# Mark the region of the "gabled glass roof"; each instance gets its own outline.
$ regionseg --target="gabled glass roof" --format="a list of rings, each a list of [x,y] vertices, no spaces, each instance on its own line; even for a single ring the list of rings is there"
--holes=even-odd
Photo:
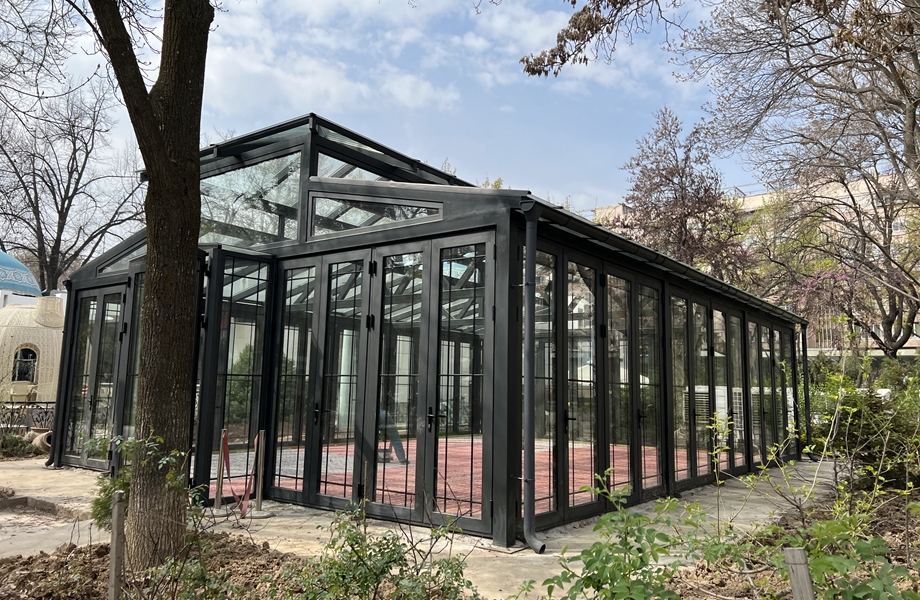
[[[372,164],[382,164],[390,170],[403,171],[407,181],[466,186],[471,184],[452,175],[405,155],[310,112],[303,116],[203,148],[200,152],[201,166],[226,157],[234,157],[284,142],[296,143],[312,135],[321,147],[330,151],[340,150],[345,156],[364,157]]]

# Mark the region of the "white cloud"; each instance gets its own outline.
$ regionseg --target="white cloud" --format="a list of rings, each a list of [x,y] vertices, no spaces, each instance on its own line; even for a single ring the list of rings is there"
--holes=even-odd
[[[379,76],[380,89],[390,101],[402,106],[412,109],[424,108],[433,105],[442,110],[448,110],[461,101],[460,93],[453,84],[440,88],[436,87],[431,82],[411,73],[402,72],[389,65],[385,65]]]

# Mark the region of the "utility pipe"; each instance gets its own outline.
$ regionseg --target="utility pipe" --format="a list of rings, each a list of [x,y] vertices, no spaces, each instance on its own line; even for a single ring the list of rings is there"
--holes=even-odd
[[[523,467],[523,525],[525,541],[539,555],[545,551],[545,544],[536,537],[535,526],[535,356],[535,288],[537,241],[537,224],[542,208],[534,202],[524,212],[526,221],[525,240],[526,249],[525,262],[524,301],[525,314],[524,323],[524,367],[523,380],[524,403],[523,426],[524,444]]]

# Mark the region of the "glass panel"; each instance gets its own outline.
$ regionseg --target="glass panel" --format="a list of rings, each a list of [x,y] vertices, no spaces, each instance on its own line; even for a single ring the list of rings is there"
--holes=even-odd
[[[207,178],[201,181],[201,192],[202,218],[199,239],[201,243],[222,243],[242,247],[298,239],[298,209],[300,194],[300,175],[301,153],[297,153],[261,162],[250,166]]]
[[[731,384],[732,388],[731,403],[732,412],[731,417],[732,445],[734,457],[734,466],[738,467],[746,465],[746,449],[747,437],[745,431],[745,402],[743,390],[743,373],[742,326],[740,318],[733,316],[729,316],[729,342]]]
[[[775,409],[773,395],[774,388],[772,362],[771,340],[769,327],[761,326],[760,348],[761,352],[761,376],[763,407],[762,409],[765,451],[768,459],[774,450],[774,445],[777,441],[775,434]]]
[[[320,153],[318,156],[318,168],[317,173],[319,177],[338,178],[366,181],[390,181],[386,177],[361,168],[324,154]]]
[[[797,424],[795,418],[796,381],[795,380],[795,375],[792,339],[791,335],[787,333],[782,333],[782,348],[784,383],[784,391],[786,414],[786,424],[788,436],[786,454],[788,456],[793,456],[797,450]]]
[[[760,343],[757,323],[748,323],[748,343],[749,377],[751,392],[752,439],[753,449],[752,460],[755,465],[763,460],[762,434],[763,428],[763,409],[762,392],[760,378],[760,364],[759,353]]]
[[[694,303],[692,307],[693,360],[695,364],[694,375],[694,398],[693,413],[696,460],[696,471],[695,475],[699,476],[711,473],[710,438],[710,422],[711,414],[709,394],[709,370],[708,311],[707,307]]]
[[[280,378],[277,396],[275,424],[276,449],[273,486],[281,488],[303,491],[306,454],[307,429],[312,423],[314,408],[310,384],[310,363],[315,342],[313,328],[314,308],[316,288],[316,267],[303,268],[285,271],[285,291],[282,330]]]
[[[135,283],[131,329],[131,346],[127,377],[127,390],[125,407],[123,431],[122,435],[127,439],[134,438],[135,420],[135,412],[137,399],[141,337],[140,336],[140,325],[142,317],[144,282],[144,273],[138,273],[135,278]]]
[[[661,435],[662,427],[660,410],[662,397],[660,380],[661,358],[661,349],[659,293],[655,289],[639,285],[639,360],[638,381],[640,388],[639,400],[642,488],[647,489],[664,484],[662,477]]]
[[[127,271],[129,268],[129,262],[146,254],[146,243],[133,250],[129,253],[123,256],[116,261],[109,264],[103,267],[98,270],[99,274],[106,274]]]
[[[672,348],[672,392],[674,407],[674,450],[675,480],[679,481],[690,477],[690,445],[691,435],[690,428],[692,424],[690,416],[692,410],[689,389],[688,343],[687,300],[671,296]]]
[[[596,322],[595,273],[593,269],[569,262],[567,272],[567,305],[568,309],[567,368],[568,395],[565,427],[569,437],[569,507],[594,501],[595,497],[591,492],[581,490],[582,486],[593,486],[596,469],[596,421],[597,383],[595,341]]]
[[[442,211],[439,207],[427,206],[418,206],[326,198],[315,198],[312,217],[313,228],[312,235],[316,236],[335,233],[348,232],[358,229],[377,227],[399,222],[438,217]]]
[[[632,424],[630,367],[629,362],[631,337],[630,332],[630,282],[613,276],[607,275],[607,339],[608,383],[610,423],[610,466],[612,467],[611,486],[616,489],[632,483],[630,453]]]
[[[423,253],[384,257],[383,264],[383,300],[380,331],[380,361],[378,381],[376,449],[378,466],[376,472],[375,501],[408,507],[415,506],[415,471],[405,467],[416,459],[419,391],[419,365],[422,346],[427,345],[427,339],[422,339],[422,299],[424,283]]]
[[[731,411],[728,396],[728,355],[726,321],[726,315],[720,311],[713,311],[713,374],[715,389],[715,410],[712,422],[712,438],[719,449],[718,458],[719,469],[724,470],[729,467],[730,457],[730,419]]]
[[[555,446],[555,418],[557,407],[555,388],[556,333],[555,326],[555,274],[556,256],[538,250],[536,260],[535,283],[535,378],[534,385],[535,409],[535,514],[547,513],[556,509]]]
[[[85,416],[91,409],[91,394],[90,390],[91,364],[93,357],[93,331],[98,309],[98,300],[94,297],[83,297],[80,302],[77,319],[77,333],[74,345],[74,353],[73,374],[70,386],[70,413],[68,421],[67,438],[65,446],[67,454],[80,455],[86,439]]]
[[[37,355],[34,350],[27,348],[22,348],[15,354],[14,359],[12,377],[11,381],[15,382],[19,381],[32,383],[35,382]]]
[[[220,335],[216,389],[214,452],[220,451],[221,429],[226,429],[230,449],[229,478],[223,489],[229,493],[228,484],[238,494],[242,493],[246,476],[252,472],[255,438],[258,433],[258,418],[261,393],[266,294],[268,265],[250,259],[227,257],[225,261],[223,287],[221,302]],[[212,479],[216,476],[217,456],[212,456]]]
[[[321,420],[321,460],[318,491],[322,494],[350,498],[352,494],[355,445],[356,438],[355,417],[358,390],[359,366],[359,346],[363,315],[362,303],[363,261],[331,264],[328,271],[329,291],[326,318],[325,349],[323,373],[323,402]]]
[[[783,455],[787,435],[786,428],[786,404],[784,401],[784,394],[783,390],[785,386],[783,379],[784,375],[782,370],[783,366],[780,342],[780,333],[774,329],[773,334],[772,363],[773,371],[772,381],[774,408],[774,414],[776,433],[776,445],[781,446],[778,454]]]
[[[441,250],[440,284],[437,433],[435,484],[435,506],[438,511],[454,515],[482,516],[482,462],[483,356],[486,312],[485,301],[486,282],[485,261],[485,243]]]
[[[381,154],[379,151],[346,135],[341,134],[326,127],[322,126],[318,126],[317,131],[319,135],[329,140],[367,152],[377,154]]]
[[[98,360],[95,372],[95,382],[92,403],[92,413],[90,425],[90,438],[101,441],[108,439],[111,434],[111,412],[114,400],[114,391],[119,345],[119,335],[122,330],[122,293],[104,295],[103,301]],[[92,458],[104,458],[108,450],[107,446],[100,444],[88,456]]]

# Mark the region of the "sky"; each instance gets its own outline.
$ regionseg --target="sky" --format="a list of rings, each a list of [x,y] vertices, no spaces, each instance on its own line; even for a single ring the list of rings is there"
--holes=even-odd
[[[550,47],[573,10],[564,0],[503,0],[500,5],[464,0],[225,0],[210,37],[202,121],[202,134],[214,142],[312,112],[438,168],[447,159],[459,177],[475,183],[501,177],[506,185],[582,211],[620,202],[629,187],[628,174],[621,168],[636,150],[636,140],[652,130],[655,111],[667,103],[689,128],[704,115],[701,106],[712,98],[705,83],[677,82],[669,55],[661,47],[663,33],[638,38],[618,49],[615,62],[566,67],[559,77],[537,78],[524,75],[520,58]],[[754,178],[735,159],[718,160],[728,186],[749,184]]]

